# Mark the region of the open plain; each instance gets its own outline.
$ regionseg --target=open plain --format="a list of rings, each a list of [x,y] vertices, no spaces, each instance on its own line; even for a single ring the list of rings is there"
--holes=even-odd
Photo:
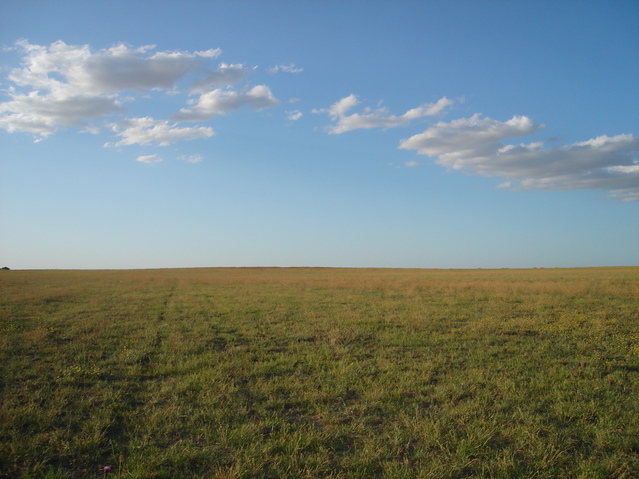
[[[111,271],[2,271],[0,280],[0,477],[7,478],[289,478],[514,478],[639,478],[639,267],[613,268],[498,270],[344,269],[316,268],[226,268]]]

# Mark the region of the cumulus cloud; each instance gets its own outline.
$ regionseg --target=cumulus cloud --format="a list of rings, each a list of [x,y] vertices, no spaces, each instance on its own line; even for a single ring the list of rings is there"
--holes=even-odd
[[[157,155],[142,155],[144,156],[139,156],[136,160],[136,161],[147,164],[151,164],[158,163],[163,161],[163,159]]]
[[[166,121],[153,119],[148,117],[127,119],[112,125],[112,129],[122,139],[114,144],[108,143],[104,146],[124,146],[138,144],[144,145],[146,144],[155,143],[161,146],[167,146],[177,141],[190,140],[204,138],[208,138],[214,135],[213,129],[209,127],[179,127]]]
[[[460,170],[488,177],[500,177],[507,179],[498,187],[525,190],[561,190],[596,189],[608,191],[610,197],[623,201],[639,201],[639,140],[630,134],[620,135],[611,137],[604,135],[592,139],[563,146],[547,148],[542,142],[503,144],[504,140],[530,135],[544,127],[523,116],[516,116],[504,122],[482,117],[476,113],[473,117],[435,124],[424,131],[400,142],[399,148],[415,150],[420,154],[437,158],[435,163],[454,170]]]
[[[487,118],[482,118],[478,113],[472,117],[455,120],[448,123],[440,122],[430,127],[422,133],[413,136],[400,142],[400,148],[417,150],[420,154],[440,157],[439,163],[452,168],[462,168],[461,164],[455,163],[457,158],[480,157],[482,153],[500,149],[502,147],[501,140],[510,137],[518,137],[531,134],[544,126],[538,125],[525,116],[516,116],[505,122],[501,122]]]
[[[291,111],[287,112],[287,119],[295,121],[300,119],[303,115],[303,113],[302,112],[298,110],[293,110],[295,111]]]
[[[206,57],[211,54],[205,52],[193,53],[164,51],[151,53],[155,46],[145,46],[133,48],[123,44],[92,52],[88,45],[77,46],[58,41],[48,46],[32,45],[22,41],[20,45],[25,53],[22,68],[13,69],[8,78],[17,84],[53,90],[65,88],[80,91],[86,94],[96,94],[120,92],[125,90],[142,91],[153,89],[173,89],[181,79],[200,65],[199,57]]]
[[[381,128],[391,128],[406,125],[412,121],[421,118],[440,114],[445,108],[454,102],[446,97],[439,99],[436,103],[428,104],[424,104],[416,108],[411,109],[400,115],[394,115],[390,114],[387,108],[372,109],[368,107],[364,109],[363,113],[353,113],[347,116],[347,112],[359,104],[359,100],[356,95],[352,94],[347,97],[343,98],[335,103],[328,109],[320,109],[312,110],[316,113],[327,113],[335,124],[331,126],[327,129],[330,134],[339,134],[358,129]]]
[[[202,59],[215,57],[221,53],[219,48],[195,53],[166,51],[154,52],[154,45],[135,48],[122,44],[93,52],[87,45],[76,46],[57,41],[48,46],[34,45],[21,40],[16,46],[23,54],[21,67],[12,69],[7,76],[13,84],[8,90],[9,100],[0,104],[0,126],[10,132],[23,131],[34,133],[43,137],[51,134],[61,128],[76,126],[95,132],[99,128],[91,121],[126,111],[122,106],[123,100],[119,95],[124,91],[141,92],[157,89],[172,90],[188,74],[202,68]]]
[[[234,90],[226,89],[216,89],[202,94],[192,107],[182,109],[171,117],[177,121],[190,121],[207,120],[217,116],[224,115],[229,111],[238,109],[244,105],[256,110],[261,110],[279,105],[282,103],[274,97],[269,88],[265,85],[258,85],[243,93]]]
[[[0,127],[10,132],[31,132],[41,139],[63,128],[78,127],[96,133],[114,114],[125,115],[124,104],[132,102],[154,90],[172,94],[180,92],[181,85],[185,86],[190,94],[200,94],[199,100],[192,100],[173,117],[175,121],[207,120],[244,106],[259,110],[281,104],[266,85],[259,85],[236,92],[229,87],[243,81],[252,70],[241,64],[220,63],[215,67],[210,66],[211,60],[221,55],[221,49],[194,51],[156,51],[154,44],[135,48],[122,44],[94,51],[87,45],[69,45],[60,40],[49,45],[36,45],[20,40],[14,48],[22,53],[21,66],[9,71],[7,78],[12,84],[5,90],[8,100],[0,103]],[[213,130],[208,127],[181,127],[175,123],[143,117],[126,119],[112,123],[111,128],[121,139],[116,143],[107,143],[108,146],[155,143],[165,145],[178,141],[213,136]],[[281,67],[286,71],[294,66]]]
[[[24,131],[38,134],[42,136],[47,136],[53,133],[60,127],[79,126],[94,132],[96,128],[85,120],[102,117],[124,110],[118,100],[111,96],[88,96],[80,94],[72,94],[67,91],[56,91],[46,95],[41,95],[37,90],[24,95],[15,94],[12,100],[4,103],[0,103],[0,126],[10,132]]]

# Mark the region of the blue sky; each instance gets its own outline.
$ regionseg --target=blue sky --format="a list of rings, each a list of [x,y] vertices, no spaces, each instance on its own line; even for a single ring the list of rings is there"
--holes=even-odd
[[[0,5],[0,261],[12,268],[122,268],[248,266],[416,267],[423,268],[560,267],[639,265],[639,4],[634,1],[349,1],[34,2],[5,0]]]

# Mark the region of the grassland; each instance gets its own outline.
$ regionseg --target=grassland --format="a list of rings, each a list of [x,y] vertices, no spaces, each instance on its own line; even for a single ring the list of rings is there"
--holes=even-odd
[[[253,269],[252,268],[124,271],[8,271],[0,273],[0,478],[99,478],[105,465],[111,467],[110,478],[466,478],[639,478],[639,268],[495,270]]]

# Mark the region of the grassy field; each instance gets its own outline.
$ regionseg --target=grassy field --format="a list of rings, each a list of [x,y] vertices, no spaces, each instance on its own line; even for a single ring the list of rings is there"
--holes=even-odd
[[[0,275],[0,478],[349,478],[624,478],[639,477],[639,268],[495,270],[441,270],[241,268],[125,271],[2,271]]]

